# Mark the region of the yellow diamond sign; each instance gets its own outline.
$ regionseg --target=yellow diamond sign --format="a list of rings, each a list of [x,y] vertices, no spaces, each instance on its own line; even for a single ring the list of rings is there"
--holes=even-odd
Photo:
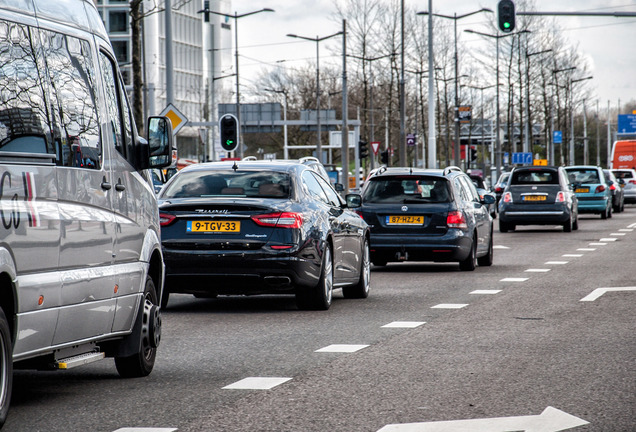
[[[183,126],[185,126],[188,121],[187,117],[180,112],[173,104],[169,104],[159,115],[167,117],[171,120],[173,131],[173,135],[176,135]]]

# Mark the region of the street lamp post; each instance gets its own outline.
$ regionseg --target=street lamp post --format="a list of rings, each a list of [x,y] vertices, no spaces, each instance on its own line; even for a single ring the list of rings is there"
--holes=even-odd
[[[551,125],[552,132],[551,130],[552,136],[550,141],[551,143],[549,164],[556,164],[554,158],[555,160],[554,151],[554,116],[553,109],[551,109],[551,121],[552,127]],[[552,70],[553,78],[553,85],[555,86],[557,94],[557,103],[558,101],[558,86],[556,77],[557,73],[575,70],[577,66],[575,66],[565,68]],[[561,164],[565,163],[564,162],[563,149],[563,145],[561,141]],[[567,121],[567,115],[566,117],[566,123]],[[558,105],[557,108],[558,111]]]
[[[468,29],[464,32],[481,35],[482,36],[496,39],[496,86],[497,90],[496,95],[496,176],[498,180],[501,173],[502,163],[502,157],[500,133],[500,114],[499,91],[499,39],[506,37],[530,32],[530,30],[523,30],[519,32],[493,35]]]
[[[532,151],[531,145],[532,127],[531,123],[530,106],[530,62],[529,57],[553,51],[552,49],[549,49],[531,53],[528,53],[527,47],[525,53],[526,63],[526,76],[527,80],[526,87],[526,116],[525,133],[523,149],[524,152]]]
[[[238,19],[244,17],[263,12],[274,12],[274,10],[269,8],[264,8],[259,10],[240,14],[236,12],[232,15],[225,13],[218,12],[207,9],[198,12],[205,12],[230,18],[234,18],[235,30],[235,57],[236,91],[236,113],[239,131],[238,135],[239,137],[239,145],[238,150],[240,159],[243,157],[243,146],[241,134],[242,127],[241,126],[240,94],[239,85],[239,65],[238,42]]]
[[[297,38],[306,40],[316,42],[316,63],[317,61],[316,70],[316,106],[317,128],[317,144],[316,151],[318,160],[322,163],[324,163],[322,156],[321,134],[320,103],[320,79],[319,56],[319,43],[327,39],[343,34],[343,32],[341,31],[327,36],[321,37],[317,36],[314,38],[302,36],[294,34],[287,34],[288,37]]]
[[[484,99],[483,101],[484,90],[486,90],[496,86],[496,84],[492,85],[486,86],[466,86],[481,91],[481,121],[482,137],[481,142],[482,150],[481,148],[482,161],[482,165],[483,177],[486,178],[486,156],[484,140],[485,142],[484,110]],[[497,179],[493,179],[491,175],[491,185],[494,185]],[[492,137],[490,141],[492,143]]]
[[[588,76],[580,79],[570,80],[570,119],[571,123],[570,132],[569,160],[569,165],[575,165],[575,157],[574,134],[574,129],[573,108],[574,104],[573,101],[574,97],[573,92],[573,84],[583,81],[588,80],[593,78],[593,76]]]
[[[457,82],[459,78],[469,77],[465,74],[457,77],[443,78],[434,78],[438,81],[444,82],[444,101],[446,112],[446,120],[448,120],[447,91],[447,87],[446,83],[449,81],[453,81]],[[446,161],[446,165],[450,165],[449,153],[450,145],[450,128],[447,122],[445,126],[446,136],[446,150],[445,150],[447,159]],[[461,146],[457,144],[459,142],[456,137],[453,153],[453,163],[457,163],[454,161],[460,160],[461,165]]]
[[[455,114],[455,136],[456,146],[459,150],[455,152],[454,162],[455,166],[460,166],[461,162],[461,154],[460,150],[461,148],[460,137],[459,108],[458,75],[458,58],[457,35],[457,20],[479,13],[484,12],[494,13],[490,8],[483,8],[482,9],[461,15],[453,14],[455,15],[431,14],[434,16],[454,20],[454,47],[455,51],[454,56],[455,82],[455,106],[454,110]],[[418,12],[417,15],[428,15],[429,11],[424,11],[422,12]]]

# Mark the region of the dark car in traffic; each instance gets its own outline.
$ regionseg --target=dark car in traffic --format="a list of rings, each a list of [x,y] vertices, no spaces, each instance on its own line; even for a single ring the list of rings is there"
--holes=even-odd
[[[624,211],[625,198],[623,186],[624,182],[618,179],[611,170],[607,169],[603,169],[603,171],[607,185],[608,185],[611,192],[612,198],[612,207],[614,212],[617,213]]]
[[[481,199],[469,177],[458,168],[451,167],[441,170],[406,168],[387,168],[383,167],[368,178],[362,191],[362,204],[358,211],[371,227],[371,260],[374,265],[382,266],[390,262],[415,261],[458,262],[461,270],[474,270],[477,265],[490,266],[493,261],[492,219],[487,208],[488,204],[494,203],[494,197],[486,195]]]
[[[360,216],[349,209],[345,201],[337,194],[328,181],[306,165],[292,162],[217,162],[193,165],[183,169],[166,184],[158,197],[163,251],[166,268],[166,293],[189,293],[199,297],[214,297],[218,295],[294,294],[301,309],[327,309],[331,306],[333,289],[341,288],[346,298],[364,298],[368,296],[370,270],[368,226]]]
[[[469,176],[482,200],[484,195],[492,195],[493,198],[495,198],[495,202],[487,205],[490,214],[493,219],[497,218],[496,217],[496,197],[495,193],[491,191],[487,184],[481,175],[470,174]]]
[[[541,166],[527,166],[523,167],[515,167],[512,172],[499,204],[499,231],[504,232],[513,231],[517,225],[561,225],[566,232],[578,229],[578,200],[568,179],[567,173],[563,167]]]

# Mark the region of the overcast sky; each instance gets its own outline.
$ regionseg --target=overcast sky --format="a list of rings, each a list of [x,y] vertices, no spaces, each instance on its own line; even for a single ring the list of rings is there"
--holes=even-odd
[[[238,29],[241,79],[247,81],[264,68],[273,67],[299,66],[304,63],[315,64],[316,43],[299,41],[286,36],[289,32],[308,37],[325,36],[340,31],[342,24],[334,20],[334,0],[232,0],[232,10],[240,14],[268,7],[274,9],[275,13],[263,13],[239,19]],[[621,104],[636,99],[636,18],[592,17],[559,17],[564,36],[574,45],[578,45],[580,53],[588,58],[593,79],[584,84],[592,89],[602,106],[606,107],[608,100],[614,107],[620,98]],[[636,0],[535,0],[537,11],[636,12]],[[436,13],[448,15],[468,13],[485,6],[496,11],[498,0],[433,0],[433,8]],[[481,14],[458,21],[458,34],[462,41],[469,44],[483,43],[478,36],[463,33],[462,29],[471,28],[484,31],[477,26],[486,18]],[[326,44],[330,42],[320,43],[320,65],[329,63],[341,65],[341,59],[329,58],[330,53]],[[428,0],[405,0],[406,6],[421,12],[428,9]]]

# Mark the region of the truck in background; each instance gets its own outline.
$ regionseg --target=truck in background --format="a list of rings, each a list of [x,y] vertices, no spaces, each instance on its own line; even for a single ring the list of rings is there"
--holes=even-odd
[[[619,140],[614,142],[611,155],[611,160],[610,169],[636,169],[636,139],[631,139],[629,140]]]

